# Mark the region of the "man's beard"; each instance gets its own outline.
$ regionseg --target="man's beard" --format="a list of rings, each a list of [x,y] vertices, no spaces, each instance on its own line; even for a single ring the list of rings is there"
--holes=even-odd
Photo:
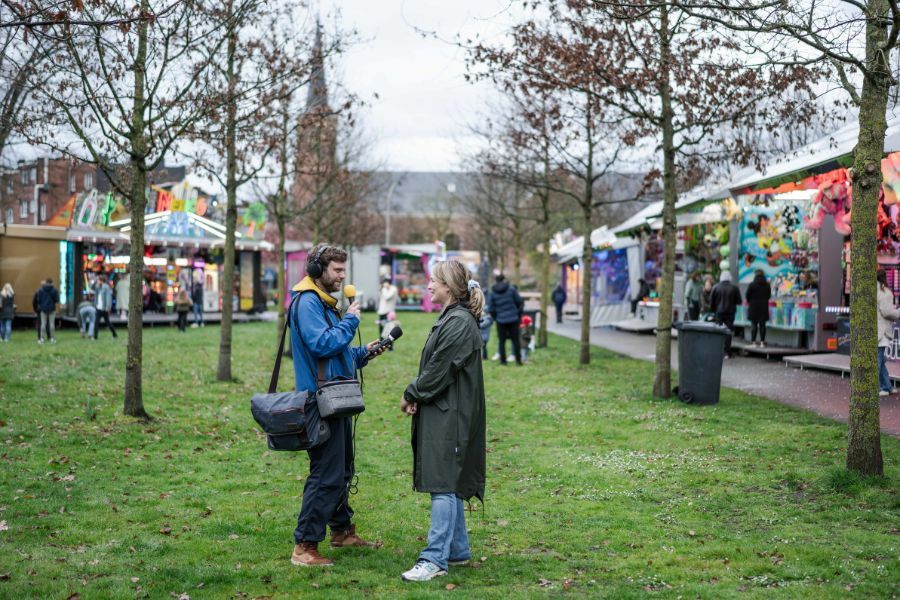
[[[332,293],[339,292],[341,288],[340,282],[335,279],[331,279],[323,274],[322,278],[319,280],[323,289],[328,293]]]

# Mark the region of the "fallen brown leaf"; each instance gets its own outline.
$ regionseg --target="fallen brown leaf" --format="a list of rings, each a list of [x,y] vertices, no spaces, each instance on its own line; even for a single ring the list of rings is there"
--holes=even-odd
[[[456,584],[450,583],[445,586],[445,588],[447,591],[451,591],[457,588],[458,587]]]

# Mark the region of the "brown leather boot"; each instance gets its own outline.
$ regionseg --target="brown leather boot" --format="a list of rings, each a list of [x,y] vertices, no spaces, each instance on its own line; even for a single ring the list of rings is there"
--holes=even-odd
[[[351,524],[347,529],[339,530],[332,529],[330,546],[335,548],[346,547],[381,547],[381,542],[369,542],[362,539],[356,535],[355,525]]]
[[[318,542],[302,542],[295,545],[291,558],[291,563],[300,566],[332,566],[333,562],[319,554],[317,548]]]

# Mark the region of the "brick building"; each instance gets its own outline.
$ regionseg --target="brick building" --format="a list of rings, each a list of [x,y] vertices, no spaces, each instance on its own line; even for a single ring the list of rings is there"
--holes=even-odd
[[[67,158],[55,158],[45,157],[30,161],[20,161],[17,166],[0,172],[0,221],[8,224],[25,225],[45,225],[51,223],[53,219],[75,194],[95,188],[98,182],[97,169],[93,165],[75,162]]]

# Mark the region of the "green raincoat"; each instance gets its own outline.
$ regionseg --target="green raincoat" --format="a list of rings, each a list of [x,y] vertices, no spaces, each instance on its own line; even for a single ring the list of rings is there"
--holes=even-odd
[[[407,388],[404,397],[419,406],[412,420],[412,442],[414,462],[414,489],[420,492],[437,493],[453,493],[465,500],[476,497],[483,502],[486,470],[486,428],[481,336],[475,318],[466,307],[456,304],[445,309],[432,328],[422,353],[418,375]]]

